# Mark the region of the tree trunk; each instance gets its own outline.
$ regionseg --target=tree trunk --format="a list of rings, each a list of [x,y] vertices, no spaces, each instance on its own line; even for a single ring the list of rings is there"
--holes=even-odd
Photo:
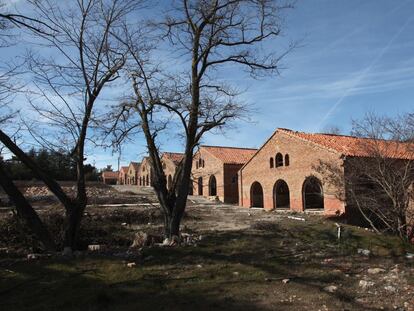
[[[179,236],[180,234],[180,226],[182,218],[182,215],[177,214],[173,214],[171,215],[167,215],[165,216],[164,227],[164,237],[170,239],[174,236]]]
[[[83,214],[86,206],[86,204],[79,204],[72,208],[71,212],[66,213],[65,225],[64,232],[64,248],[72,251],[77,249],[78,245],[79,231]]]
[[[1,163],[0,164],[0,184],[6,193],[14,203],[16,208],[17,214],[20,219],[22,219],[29,229],[36,235],[39,240],[43,245],[45,249],[50,250],[56,250],[56,245],[47,229],[33,208],[23,195],[15,185],[12,180],[5,171]]]
[[[77,167],[77,193],[76,202],[70,209],[66,214],[64,235],[64,246],[66,249],[70,249],[70,251],[76,250],[78,246],[79,231],[82,219],[87,203],[86,184],[85,179],[83,159],[83,148],[79,148],[78,160]]]

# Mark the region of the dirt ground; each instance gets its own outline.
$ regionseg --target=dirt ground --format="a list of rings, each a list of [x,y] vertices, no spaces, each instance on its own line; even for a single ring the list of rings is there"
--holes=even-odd
[[[4,310],[248,310],[414,310],[414,261],[406,254],[414,252],[412,246],[402,244],[397,238],[377,235],[366,229],[342,225],[341,241],[337,239],[337,225],[319,215],[306,215],[264,211],[259,209],[245,209],[191,196],[182,225],[183,237],[191,238],[191,243],[173,247],[163,247],[151,244],[144,247],[130,248],[139,234],[159,236],[162,231],[162,217],[153,192],[149,189],[140,189],[132,187],[105,188],[107,192],[98,194],[102,197],[111,196],[110,204],[93,203],[88,207],[84,217],[81,238],[85,250],[77,253],[75,258],[65,258],[58,254],[26,255],[36,250],[30,239],[25,238],[9,210],[1,208],[0,247],[0,304]],[[36,207],[49,226],[57,223],[62,209],[56,204],[41,204]],[[99,245],[98,249],[87,251],[88,245]],[[124,197],[132,197],[130,204],[123,201]]]

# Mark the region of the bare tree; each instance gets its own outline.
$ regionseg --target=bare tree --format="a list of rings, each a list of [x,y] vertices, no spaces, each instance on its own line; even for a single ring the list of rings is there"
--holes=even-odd
[[[413,125],[414,113],[393,119],[369,114],[362,120],[353,122],[353,135],[362,138],[355,147],[359,150],[360,156],[346,157],[344,161],[344,172],[336,166],[324,161],[317,168],[330,183],[337,185],[339,189],[344,189],[343,193],[338,193],[340,198],[347,201],[349,210],[360,212],[356,215],[360,216],[377,232],[388,232],[396,235],[405,240],[411,240],[414,233],[412,229],[414,218],[410,220],[410,215],[414,215],[413,197],[414,169],[414,148],[413,139],[414,129]]]
[[[76,248],[81,220],[87,203],[85,176],[84,168],[86,143],[90,137],[90,128],[93,123],[95,107],[102,92],[110,84],[119,78],[119,72],[126,62],[128,50],[120,40],[129,15],[142,5],[143,1],[129,0],[88,0],[71,3],[50,1],[49,0],[39,1],[30,1],[37,14],[36,19],[50,26],[51,33],[35,32],[36,38],[41,41],[37,47],[38,53],[30,55],[30,68],[34,76],[34,96],[30,103],[42,120],[35,129],[32,122],[28,128],[38,142],[52,148],[66,147],[70,152],[77,167],[76,196],[72,197],[64,192],[58,183],[44,172],[26,155],[24,151],[11,140],[5,132],[0,130],[0,141],[41,179],[57,197],[64,206],[66,215],[63,246],[69,251]],[[53,57],[42,57],[42,52],[49,53],[53,51]]]
[[[165,237],[171,239],[179,235],[180,223],[185,210],[191,177],[192,162],[195,150],[205,133],[216,129],[221,129],[231,121],[244,116],[249,109],[238,100],[239,91],[233,86],[217,79],[217,73],[221,70],[225,70],[225,65],[238,65],[245,69],[254,77],[270,74],[277,74],[280,60],[293,46],[277,55],[273,49],[264,49],[263,44],[279,36],[282,29],[281,18],[283,10],[292,7],[289,3],[278,1],[258,0],[205,0],[199,1],[182,0],[173,2],[171,14],[161,23],[152,23],[161,27],[162,38],[168,40],[169,50],[181,60],[186,59],[186,67],[183,71],[166,74],[157,64],[153,62],[141,45],[137,45],[132,34],[126,44],[129,48],[134,62],[127,67],[133,88],[133,97],[124,102],[118,117],[130,125],[122,128],[119,136],[123,136],[128,130],[140,126],[144,134],[153,171],[153,185],[164,214]],[[176,131],[179,126],[184,148],[184,157],[177,170],[171,187],[167,188],[166,176],[163,171],[159,138],[164,131]]]

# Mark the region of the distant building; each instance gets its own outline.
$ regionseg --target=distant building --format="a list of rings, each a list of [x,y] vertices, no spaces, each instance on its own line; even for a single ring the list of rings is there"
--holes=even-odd
[[[126,176],[126,184],[129,185],[138,185],[139,175],[141,163],[135,162],[131,162],[128,167],[127,173]]]
[[[149,157],[144,157],[144,158],[141,163],[139,170],[138,185],[141,186],[148,187],[152,186],[152,175],[153,171],[151,165]]]
[[[119,173],[118,171],[105,171],[103,172],[102,173],[102,182],[105,184],[112,185],[116,185],[118,181]]]
[[[218,197],[221,202],[237,204],[239,201],[238,178],[238,170],[258,151],[255,149],[230,147],[212,146],[200,146],[199,150],[195,155],[193,161],[192,175],[193,181],[193,191],[194,195],[205,196],[211,196]]]
[[[162,155],[161,159],[163,167],[164,173],[167,179],[167,188],[170,189],[172,185],[174,176],[176,172],[177,168],[177,167],[183,159],[184,158],[184,154],[182,153],[164,152]]]
[[[129,166],[124,166],[122,167],[121,167],[118,180],[118,184],[122,185],[126,185],[127,183],[127,178]]]

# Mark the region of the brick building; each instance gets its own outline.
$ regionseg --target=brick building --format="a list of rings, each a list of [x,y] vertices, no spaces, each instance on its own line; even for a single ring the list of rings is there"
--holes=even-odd
[[[183,153],[179,153],[165,152],[164,154],[163,152],[161,159],[163,167],[164,173],[167,179],[167,188],[170,189],[172,184],[173,180],[177,167],[179,164],[183,159],[184,155]]]
[[[114,172],[115,171],[105,171],[103,172],[101,177],[104,184],[113,185],[117,184],[119,173],[118,171]]]
[[[366,161],[370,156],[362,143],[368,141],[363,139],[349,136],[326,134],[311,134],[278,128],[259,150],[242,168],[239,173],[240,206],[249,207],[263,207],[267,209],[289,209],[293,211],[302,212],[306,210],[320,210],[326,215],[332,215],[345,214],[350,212],[345,195],[345,186],[341,187],[333,183],[319,173],[318,166],[321,160],[328,162],[337,170],[339,176],[345,181],[349,173],[350,161]],[[385,151],[389,143],[381,141]],[[389,156],[399,159],[398,154]]]
[[[118,180],[118,184],[121,185],[125,185],[127,184],[127,180],[128,168],[130,167],[126,166],[122,166],[120,170]]]
[[[139,175],[141,163],[135,162],[130,162],[127,173],[126,178],[126,184],[129,185],[138,185]]]
[[[140,169],[139,170],[138,185],[147,187],[152,186],[152,168],[151,166],[149,157],[144,157],[141,163]]]
[[[256,149],[210,146],[200,146],[199,150],[195,155],[193,161],[192,177],[193,181],[193,194],[197,195],[218,197],[220,201],[227,203],[239,203],[238,178],[237,173],[244,164],[256,153]]]

